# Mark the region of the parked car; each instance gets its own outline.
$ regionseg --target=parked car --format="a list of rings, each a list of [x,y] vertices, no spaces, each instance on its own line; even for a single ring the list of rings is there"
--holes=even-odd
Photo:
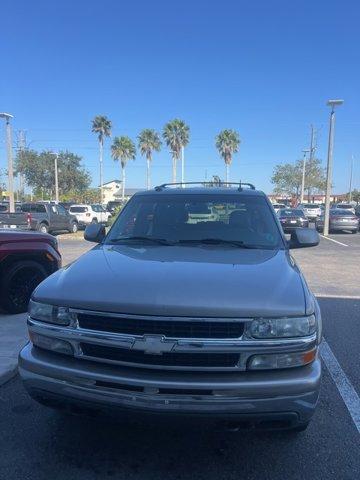
[[[320,216],[322,212],[321,205],[317,204],[313,204],[307,203],[308,204],[303,203],[303,204],[298,205],[298,208],[303,210],[306,216],[309,220],[310,221],[314,221]]]
[[[350,231],[355,234],[359,231],[359,218],[355,215],[348,209],[331,208],[329,214],[329,232],[340,231]],[[316,224],[315,224],[317,231],[322,232],[324,228],[324,213],[320,218],[316,220]]]
[[[302,209],[297,209],[287,208],[279,210],[278,215],[280,222],[284,232],[287,233],[291,232],[295,228],[305,228],[309,227],[309,221],[306,216]]]
[[[344,210],[344,209],[349,211],[353,214],[355,215],[355,208],[353,204],[341,203],[337,203],[339,204],[336,204],[335,208]]]
[[[60,205],[47,202],[36,202],[32,203],[23,203],[20,207],[20,211],[13,213],[0,213],[0,228],[24,229],[35,230],[45,233],[49,233],[63,231],[68,231],[74,233],[78,230],[78,223],[76,217],[70,214]]]
[[[321,364],[318,349],[321,338],[321,317],[318,304],[288,249],[315,246],[320,240],[315,229],[298,228],[292,231],[291,240],[287,241],[267,197],[251,185],[241,184],[238,189],[221,187],[177,188],[164,186],[132,196],[107,234],[101,224],[88,225],[84,238],[99,244],[71,265],[47,278],[34,292],[30,303],[28,325],[31,342],[19,353],[19,372],[30,395],[41,403],[59,408],[114,409],[129,414],[140,412],[206,416],[211,419],[220,417],[261,427],[305,429],[313,414],[318,400],[321,372]],[[189,209],[198,204],[213,212],[215,205],[228,215],[189,224]]]
[[[104,209],[101,205],[95,204],[78,204],[72,205],[69,209],[69,213],[76,216],[79,226],[86,226],[92,223],[100,223],[107,224],[108,221],[111,214]]]
[[[286,205],[285,204],[277,203],[273,203],[272,205],[276,213],[278,213],[280,209],[286,208]]]
[[[57,240],[53,236],[36,232],[23,232],[8,230],[0,230],[0,303],[1,307],[10,313],[20,313],[27,310],[30,297],[33,291],[38,284],[49,275],[57,270],[61,265],[61,256],[58,250]]]
[[[106,210],[107,211],[111,214],[113,214],[118,208],[123,206],[126,202],[122,202],[121,200],[117,200],[113,201],[110,201],[107,203]]]

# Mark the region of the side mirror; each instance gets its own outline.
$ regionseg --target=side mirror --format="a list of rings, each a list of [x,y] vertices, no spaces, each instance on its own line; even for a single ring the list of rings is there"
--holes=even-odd
[[[315,229],[309,228],[297,228],[292,231],[290,239],[288,243],[290,249],[299,248],[303,248],[316,246],[319,244],[320,238],[318,233]]]
[[[84,239],[90,242],[101,243],[105,237],[106,235],[105,226],[100,224],[91,224],[86,227],[84,234]]]

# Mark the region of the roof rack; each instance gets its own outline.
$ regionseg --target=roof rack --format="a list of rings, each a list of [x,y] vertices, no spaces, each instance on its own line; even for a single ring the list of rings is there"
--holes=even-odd
[[[203,181],[201,182],[183,182],[169,183],[165,183],[155,187],[155,191],[161,191],[167,187],[176,186],[199,185],[201,185],[205,187],[219,187],[235,185],[238,186],[238,191],[242,191],[244,186],[245,186],[252,190],[256,190],[254,185],[250,183],[238,182],[209,182]]]

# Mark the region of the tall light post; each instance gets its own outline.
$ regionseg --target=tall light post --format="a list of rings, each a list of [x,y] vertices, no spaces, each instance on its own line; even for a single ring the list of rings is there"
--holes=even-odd
[[[308,149],[304,149],[303,151],[303,155],[302,174],[302,179],[301,190],[300,203],[302,204],[304,200],[305,179],[306,158],[307,153],[311,150]]]
[[[8,171],[8,186],[9,206],[9,210],[12,214],[15,210],[14,196],[13,179],[13,169],[12,146],[12,134],[10,120],[14,116],[4,112],[0,114],[0,118],[4,118],[6,123],[6,139],[7,149]]]
[[[328,100],[327,105],[331,107],[329,126],[328,150],[327,161],[326,191],[325,203],[324,224],[324,236],[328,236],[329,232],[329,219],[330,201],[332,182],[333,158],[334,137],[335,119],[335,107],[343,104],[343,100],[337,99],[333,100]]]
[[[54,156],[54,163],[55,181],[55,202],[58,203],[59,203],[59,196],[58,177],[58,153],[56,152],[51,152]]]
[[[352,191],[353,173],[353,169],[354,155],[352,155],[350,167],[350,173],[349,190],[349,201],[351,204],[352,200]]]

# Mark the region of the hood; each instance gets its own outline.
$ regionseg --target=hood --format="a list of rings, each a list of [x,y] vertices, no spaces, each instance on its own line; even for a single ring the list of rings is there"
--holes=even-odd
[[[34,298],[39,301],[77,308],[133,314],[175,316],[238,317],[304,315],[305,309],[304,285],[300,272],[287,251],[283,250],[251,250],[212,246],[128,246],[98,245],[76,261],[47,278],[35,291]]]

